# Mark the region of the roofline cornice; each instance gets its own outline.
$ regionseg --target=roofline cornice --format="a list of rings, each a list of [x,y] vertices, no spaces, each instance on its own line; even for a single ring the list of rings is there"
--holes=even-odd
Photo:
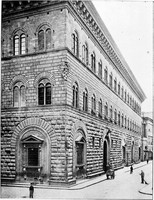
[[[146,97],[143,91],[132,72],[128,65],[123,57],[109,32],[98,13],[93,4],[91,1],[70,1],[70,4],[72,4],[74,8],[79,14],[78,16],[79,16],[81,20],[86,21],[86,24],[91,31],[95,38],[101,45],[101,46],[111,60],[114,65],[116,66],[117,70],[121,72],[121,74],[131,88],[141,101],[142,103],[146,98]]]

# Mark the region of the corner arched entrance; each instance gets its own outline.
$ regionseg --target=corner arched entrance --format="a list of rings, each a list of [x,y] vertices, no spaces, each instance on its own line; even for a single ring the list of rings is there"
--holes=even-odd
[[[87,165],[87,131],[85,126],[83,122],[81,121],[76,121],[73,128],[74,135],[73,146],[73,177],[77,179],[80,179],[86,177]]]
[[[26,180],[29,178],[36,178],[40,177],[45,180],[50,177],[51,155],[51,140],[52,140],[54,136],[52,126],[45,121],[45,120],[37,118],[28,118],[24,120],[16,127],[12,137],[11,144],[12,149],[15,149],[16,172],[16,180]]]

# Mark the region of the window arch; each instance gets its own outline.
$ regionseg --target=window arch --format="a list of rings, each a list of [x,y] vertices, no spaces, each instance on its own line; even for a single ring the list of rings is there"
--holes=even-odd
[[[92,109],[91,107],[92,111],[91,109],[92,114],[96,114],[96,97],[94,93],[91,100],[92,102],[91,101],[92,105]]]
[[[47,50],[51,48],[51,29],[46,25],[42,25],[44,26],[41,26],[38,32],[38,50],[42,51],[43,50]]]
[[[107,66],[104,70],[104,78],[105,84],[108,84],[108,71]]]
[[[13,37],[13,55],[22,55],[26,53],[26,36],[21,30],[17,32],[16,33]]]
[[[78,98],[79,92],[78,84],[75,82],[75,84],[73,86],[73,107],[78,108],[78,102],[79,96]]]
[[[51,104],[51,84],[48,79],[45,79],[41,80],[38,84],[38,105],[46,105]]]
[[[88,92],[86,88],[85,91],[83,93],[83,111],[87,112],[88,110]]]
[[[94,51],[91,55],[91,69],[95,74],[96,72],[96,57]]]
[[[101,80],[102,78],[102,61],[100,60],[98,64],[98,75]]]
[[[26,91],[25,87],[22,82],[18,82],[14,85],[13,90],[13,106],[16,107],[24,107],[26,104],[26,99],[25,95]]]
[[[77,31],[73,31],[75,32],[72,34],[72,51],[74,54],[74,55],[78,57],[79,55],[79,37]]]
[[[103,118],[102,117],[102,99],[100,97],[99,104],[99,117]]]

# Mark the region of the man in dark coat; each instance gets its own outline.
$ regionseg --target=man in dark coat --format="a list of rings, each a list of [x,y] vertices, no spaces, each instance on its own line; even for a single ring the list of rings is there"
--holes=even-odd
[[[29,188],[30,194],[30,198],[33,198],[34,190],[34,189],[32,182]]]
[[[144,183],[144,173],[141,169],[141,175],[140,173],[141,177],[141,183]]]

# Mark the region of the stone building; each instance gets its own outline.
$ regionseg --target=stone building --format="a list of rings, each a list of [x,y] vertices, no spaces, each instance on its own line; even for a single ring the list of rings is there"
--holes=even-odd
[[[91,1],[29,1],[3,1],[2,6],[2,78],[1,133],[1,163],[2,181],[11,180],[25,181],[31,178],[47,180],[51,184],[70,184],[75,183],[78,178],[88,178],[104,173],[108,164],[112,163],[116,169],[129,165],[133,162],[139,162],[141,158],[141,126],[142,122],[141,113],[141,103],[145,100],[145,95],[100,17]]]
[[[142,159],[143,161],[149,159],[153,159],[153,133],[152,135],[153,129],[153,124],[152,113],[149,113],[145,112],[143,113],[142,114],[142,120],[143,118],[142,125],[142,140],[143,152]]]

